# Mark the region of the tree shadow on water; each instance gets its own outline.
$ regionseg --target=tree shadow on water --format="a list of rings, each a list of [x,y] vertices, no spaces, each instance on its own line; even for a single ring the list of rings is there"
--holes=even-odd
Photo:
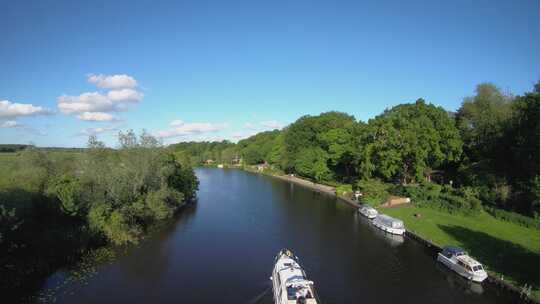
[[[532,285],[537,289],[540,285],[540,254],[531,251],[521,246],[508,241],[502,240],[483,232],[471,230],[463,227],[456,226],[438,225],[440,229],[447,233],[460,242],[470,254],[476,258],[483,264],[487,266],[487,269],[502,274],[515,280],[521,286],[525,284]]]

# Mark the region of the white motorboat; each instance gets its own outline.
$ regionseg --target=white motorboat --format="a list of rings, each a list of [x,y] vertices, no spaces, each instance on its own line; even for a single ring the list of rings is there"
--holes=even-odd
[[[402,235],[405,233],[405,229],[403,221],[391,217],[387,215],[381,214],[380,214],[372,222],[374,226],[382,230],[393,234]]]
[[[486,272],[483,268],[481,264],[473,258],[469,256],[464,250],[458,247],[452,246],[447,246],[443,248],[443,251],[438,253],[437,260],[446,266],[460,275],[470,280],[477,282],[481,282],[485,280],[488,276]]]
[[[271,278],[273,286],[274,300],[274,304],[295,304],[299,303],[308,304],[315,304],[319,303],[317,299],[312,281],[307,280],[305,272],[298,263],[298,259],[289,249],[282,249],[276,257],[275,264]]]
[[[370,219],[372,219],[376,218],[378,214],[377,210],[372,207],[365,205],[358,209],[359,213],[366,217]]]

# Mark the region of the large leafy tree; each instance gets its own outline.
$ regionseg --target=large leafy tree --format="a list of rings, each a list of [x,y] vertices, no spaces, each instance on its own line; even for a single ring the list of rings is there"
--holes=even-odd
[[[294,168],[297,173],[303,176],[309,177],[319,182],[324,181],[331,179],[331,173],[327,165],[327,162],[329,158],[328,154],[322,149],[318,147],[310,147],[302,150],[298,153],[294,163]]]
[[[466,97],[456,114],[456,122],[464,142],[464,149],[467,156],[471,162],[477,162],[481,160],[489,160],[501,158],[501,139],[505,131],[506,125],[510,118],[512,113],[511,108],[511,97],[503,93],[494,85],[490,83],[484,83],[477,86],[475,95],[471,97]]]
[[[282,164],[286,171],[295,171],[308,177],[315,178],[314,174],[309,175],[302,170],[298,171],[298,158],[306,159],[306,153],[309,155],[324,155],[324,167],[320,163],[321,171],[327,171],[322,168],[327,167],[335,177],[339,179],[344,179],[350,177],[354,168],[353,163],[357,147],[357,138],[356,129],[358,124],[353,116],[339,112],[329,112],[314,116],[303,116],[284,130]]]
[[[429,178],[431,172],[459,159],[462,151],[462,141],[451,117],[444,109],[427,103],[422,99],[418,99],[415,103],[399,105],[370,120],[362,134],[362,145],[360,153],[360,161],[359,170],[364,178],[368,178],[374,175],[389,180],[399,180],[403,183],[419,181],[425,177]]]

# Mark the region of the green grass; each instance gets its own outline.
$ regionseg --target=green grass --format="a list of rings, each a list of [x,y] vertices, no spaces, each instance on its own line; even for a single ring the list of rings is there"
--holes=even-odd
[[[416,207],[387,208],[380,211],[400,219],[404,221],[407,229],[441,246],[448,245],[456,245],[462,247],[484,264],[488,271],[499,276],[504,275],[504,279],[519,287],[525,284],[532,285],[536,297],[540,299],[540,230],[525,227],[512,223],[499,220],[486,213],[482,213],[477,216],[468,216],[456,214],[451,214],[436,210]],[[421,214],[420,218],[414,217],[417,213]]]

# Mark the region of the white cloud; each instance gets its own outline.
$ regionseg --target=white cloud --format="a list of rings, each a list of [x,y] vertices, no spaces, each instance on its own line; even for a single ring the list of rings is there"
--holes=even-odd
[[[85,121],[114,121],[118,120],[115,116],[108,113],[100,112],[83,112],[82,114],[78,115],[77,116],[78,119]]]
[[[98,74],[100,75],[88,74],[88,82],[95,84],[98,87],[104,89],[114,89],[131,88],[135,88],[137,85],[137,81],[132,77],[125,74],[115,75],[108,75]]]
[[[87,112],[105,112],[114,111],[115,106],[113,102],[105,96],[97,92],[86,92],[88,93],[83,93],[78,96],[73,96],[63,95],[58,97],[57,102],[58,107],[61,112],[65,114],[73,114]]]
[[[196,123],[186,123],[180,120],[175,120],[170,123],[171,129],[157,132],[156,136],[160,138],[169,138],[182,136],[195,135],[217,132],[222,130],[228,127],[228,124],[224,123],[194,122]]]
[[[19,123],[16,121],[4,121],[0,126],[2,128],[19,128],[24,127],[24,125]]]
[[[236,132],[232,133],[230,137],[231,139],[236,141],[240,140],[245,139],[254,135],[257,134],[257,131],[252,131],[250,132]]]
[[[271,129],[281,129],[283,126],[283,124],[275,120],[270,120],[268,121],[264,121],[259,124],[263,126],[263,127]]]
[[[113,121],[118,119],[111,113],[118,112],[127,111],[130,105],[142,101],[144,94],[134,89],[137,85],[137,81],[132,77],[127,75],[97,75],[89,74],[88,81],[95,84],[101,88],[108,89],[108,92],[86,92],[76,96],[64,95],[57,98],[57,106],[61,113],[68,115],[75,115],[78,119],[86,121]]]
[[[104,126],[106,127],[87,128],[80,131],[77,135],[82,136],[86,136],[95,135],[108,132],[115,131],[119,129],[115,126]]]
[[[11,119],[0,124],[0,128],[7,128],[21,130],[35,135],[44,136],[48,134],[45,132],[28,125],[20,123]]]
[[[28,116],[42,114],[51,114],[52,112],[51,110],[44,108],[40,106],[35,106],[31,104],[14,103],[7,100],[2,100],[0,103],[0,118],[13,118],[21,116]]]
[[[112,101],[113,102],[137,102],[141,101],[144,95],[141,93],[135,90],[131,89],[120,89],[122,90],[117,90],[109,91],[107,95],[108,99]]]

